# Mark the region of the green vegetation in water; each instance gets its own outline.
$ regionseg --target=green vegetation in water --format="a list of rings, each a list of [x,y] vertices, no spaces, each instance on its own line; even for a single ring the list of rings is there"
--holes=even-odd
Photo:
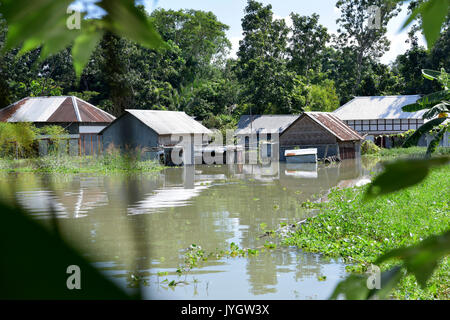
[[[100,173],[123,172],[156,172],[161,170],[165,167],[160,165],[159,162],[151,160],[144,161],[136,160],[126,155],[79,156],[47,156],[38,158],[26,159],[0,159],[0,171],[13,172],[30,172],[53,173]]]
[[[306,251],[319,252],[327,256],[339,256],[352,265],[347,267],[347,271],[360,272],[365,272],[370,265],[376,261],[379,256],[393,249],[413,245],[432,235],[441,234],[450,227],[448,192],[450,188],[450,181],[448,177],[450,170],[450,166],[446,166],[434,170],[422,183],[395,193],[376,198],[372,201],[367,202],[363,201],[364,192],[368,186],[345,189],[333,189],[328,197],[329,202],[323,204],[320,214],[315,217],[308,219],[296,233],[283,240],[283,244],[297,246]],[[408,275],[401,280],[399,285],[392,293],[392,298],[403,299],[450,299],[450,257],[445,257],[428,282],[425,289],[420,288],[414,276]],[[393,266],[395,262],[383,263],[380,267],[385,270]],[[398,150],[389,150],[394,155]]]
[[[228,249],[222,250],[216,249],[215,251],[207,253],[202,247],[196,244],[193,244],[188,248],[183,256],[183,262],[175,272],[180,277],[185,276],[184,280],[180,281],[165,279],[158,283],[162,285],[167,285],[170,287],[174,287],[180,284],[190,284],[186,280],[190,272],[193,268],[200,267],[200,263],[205,263],[210,260],[226,258],[247,257],[247,258],[259,255],[267,250],[269,251],[277,248],[276,244],[266,241],[263,245],[255,249],[247,248],[241,248],[233,242],[230,245]],[[167,276],[169,272],[157,272],[158,279],[162,276]],[[140,281],[141,284],[146,285],[143,281]]]

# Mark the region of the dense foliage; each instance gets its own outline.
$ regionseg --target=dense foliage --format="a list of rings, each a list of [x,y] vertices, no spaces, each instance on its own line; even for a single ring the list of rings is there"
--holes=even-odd
[[[381,1],[341,0],[336,4],[342,13],[337,22],[340,29],[334,36],[319,22],[319,15],[303,16],[297,13],[291,13],[292,28],[283,19],[275,19],[271,5],[264,5],[254,0],[249,0],[242,17],[243,37],[235,60],[229,56],[231,45],[226,36],[227,25],[221,23],[213,13],[190,9],[180,10],[157,9],[149,14],[140,6],[139,11],[148,18],[165,43],[156,50],[123,33],[107,29],[103,30],[78,80],[77,73],[80,66],[74,65],[74,44],[59,52],[50,52],[46,46],[39,46],[25,53],[18,46],[5,48],[8,26],[6,20],[0,20],[0,45],[4,50],[0,57],[0,108],[27,96],[58,95],[76,95],[118,116],[127,108],[174,110],[184,111],[209,125],[231,127],[242,113],[296,113],[303,110],[332,111],[356,95],[372,95],[429,93],[437,90],[437,84],[423,80],[421,69],[450,69],[448,54],[450,31],[446,22],[444,29],[432,50],[428,50],[418,45],[416,27],[410,35],[409,49],[390,65],[383,65],[379,59],[390,48],[386,35],[386,26],[390,19],[398,14],[399,6],[396,1],[382,1],[382,29],[367,29],[367,8],[371,5],[379,5]],[[420,1],[413,1],[409,8],[411,12]],[[95,19],[85,19],[86,24],[95,23]]]

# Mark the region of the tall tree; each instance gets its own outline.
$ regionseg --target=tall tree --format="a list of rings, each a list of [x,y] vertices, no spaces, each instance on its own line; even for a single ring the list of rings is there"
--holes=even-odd
[[[327,43],[330,38],[326,28],[319,23],[319,15],[313,14],[310,16],[302,16],[292,12],[290,16],[293,22],[292,35],[289,40],[290,45],[288,50],[290,57],[289,67],[300,75],[306,75],[311,68],[319,71],[321,66],[321,62]]]
[[[157,29],[165,40],[172,40],[181,50],[183,59],[186,61],[185,80],[182,84],[185,84],[203,76],[207,71],[210,64],[218,60],[223,60],[231,47],[231,44],[227,38],[225,33],[230,27],[220,22],[212,12],[206,12],[198,10],[180,10],[176,11],[172,10],[159,9],[152,12],[151,17]]]
[[[338,49],[346,47],[351,48],[355,54],[354,71],[356,76],[352,89],[352,94],[356,94],[361,84],[365,58],[378,60],[389,48],[390,42],[385,35],[387,31],[387,25],[391,18],[397,15],[400,11],[400,7],[397,0],[337,0],[336,7],[341,11],[341,16],[337,19],[338,29],[338,35],[335,39],[336,43]]]
[[[264,6],[257,1],[249,0],[245,10],[245,15],[242,21],[242,25],[244,37],[240,42],[238,54],[239,80],[245,85],[243,102],[253,108],[252,113],[288,113],[300,111],[303,106],[297,88],[300,82],[295,72],[288,71],[286,64],[288,34],[289,29],[283,20],[274,20],[271,5]]]

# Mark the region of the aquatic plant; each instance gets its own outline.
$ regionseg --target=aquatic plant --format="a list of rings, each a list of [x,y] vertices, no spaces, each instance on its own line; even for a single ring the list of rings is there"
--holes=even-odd
[[[395,256],[408,256],[412,251],[395,251],[382,259],[379,257],[393,249],[397,250],[413,245],[419,246],[421,241],[430,236],[443,234],[450,226],[448,194],[450,183],[448,176],[450,169],[448,165],[431,171],[430,176],[420,184],[394,193],[385,194],[370,201],[364,201],[365,193],[371,186],[366,186],[347,189],[333,189],[328,196],[328,202],[324,203],[320,213],[316,216],[308,219],[294,234],[284,239],[282,243],[286,245],[294,245],[311,252],[319,252],[327,256],[339,256],[350,265],[346,269],[361,275],[354,275],[350,280],[357,279],[367,281],[367,276],[361,274],[367,271],[371,264],[378,263],[383,271],[389,270],[393,267],[398,265],[399,260]],[[450,272],[450,259],[444,255],[436,261],[441,261],[440,265],[437,270],[433,272],[433,268],[428,268],[431,276],[423,289],[419,285],[419,280],[412,275],[408,275],[400,280],[397,288],[391,293],[394,298],[409,299],[421,298],[432,299],[449,299],[450,289],[448,279]],[[400,268],[398,272],[403,272],[410,269],[407,263],[404,268]],[[433,255],[441,254],[442,250],[435,249]],[[363,291],[367,288],[364,282],[360,282]],[[442,238],[440,244],[444,243]],[[430,262],[433,267],[434,262]]]

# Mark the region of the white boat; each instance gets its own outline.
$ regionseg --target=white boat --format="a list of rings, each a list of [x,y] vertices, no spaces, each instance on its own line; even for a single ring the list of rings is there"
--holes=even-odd
[[[317,148],[311,148],[307,149],[301,149],[285,150],[285,153],[284,153],[286,160],[287,163],[316,163],[317,161]]]

